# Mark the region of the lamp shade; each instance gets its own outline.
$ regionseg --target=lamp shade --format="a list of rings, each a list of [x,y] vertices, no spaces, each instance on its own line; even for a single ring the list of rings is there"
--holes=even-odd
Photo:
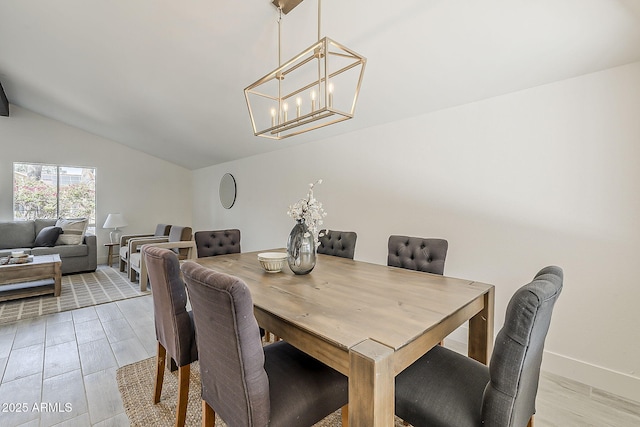
[[[123,214],[117,213],[110,213],[112,214],[108,214],[108,216],[103,226],[103,228],[115,228],[124,227],[128,225],[128,224],[122,215]]]

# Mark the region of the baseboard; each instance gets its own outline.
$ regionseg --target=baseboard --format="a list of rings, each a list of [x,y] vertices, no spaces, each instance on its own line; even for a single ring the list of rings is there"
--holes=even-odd
[[[97,258],[97,263],[107,265],[108,261],[108,257],[106,256],[103,257],[99,256]],[[118,266],[118,262],[114,261],[111,264],[111,266]]]
[[[612,370],[604,367],[598,366],[553,352],[545,350],[543,357],[542,370],[586,385],[629,400],[640,403],[640,378]],[[445,341],[450,340],[466,344],[468,337],[468,327],[462,326],[449,335]]]
[[[635,402],[640,402],[640,378],[588,363],[549,351],[544,351],[542,369],[546,371],[593,387]]]

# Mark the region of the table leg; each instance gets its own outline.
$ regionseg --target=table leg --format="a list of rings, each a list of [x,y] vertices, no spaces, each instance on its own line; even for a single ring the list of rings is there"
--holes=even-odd
[[[395,399],[395,381],[392,363],[393,349],[371,340],[365,340],[350,349],[349,384],[349,427],[388,427],[394,425]]]
[[[494,288],[492,287],[483,295],[484,303],[484,308],[477,314],[469,320],[469,339],[468,356],[484,364],[488,365],[490,359],[493,346],[494,314],[494,301],[495,297]]]
[[[56,262],[55,264],[54,262],[54,297],[57,297],[61,295],[61,264],[60,262]]]

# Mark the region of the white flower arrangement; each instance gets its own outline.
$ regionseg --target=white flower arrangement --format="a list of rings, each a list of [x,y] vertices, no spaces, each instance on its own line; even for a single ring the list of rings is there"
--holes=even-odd
[[[316,246],[320,245],[319,244],[318,238],[323,236],[319,233],[324,217],[328,216],[324,210],[321,202],[315,199],[313,192],[314,186],[322,183],[322,179],[320,179],[314,183],[309,184],[309,189],[306,198],[301,199],[293,205],[290,205],[287,214],[291,217],[296,220],[304,219],[309,231],[313,236]]]

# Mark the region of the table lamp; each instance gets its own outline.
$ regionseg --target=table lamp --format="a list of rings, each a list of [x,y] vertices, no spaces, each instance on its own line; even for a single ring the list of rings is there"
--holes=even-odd
[[[110,237],[111,243],[119,243],[121,233],[118,228],[127,226],[128,224],[124,218],[121,213],[109,213],[103,227],[104,228],[112,228],[115,230],[110,232]]]

